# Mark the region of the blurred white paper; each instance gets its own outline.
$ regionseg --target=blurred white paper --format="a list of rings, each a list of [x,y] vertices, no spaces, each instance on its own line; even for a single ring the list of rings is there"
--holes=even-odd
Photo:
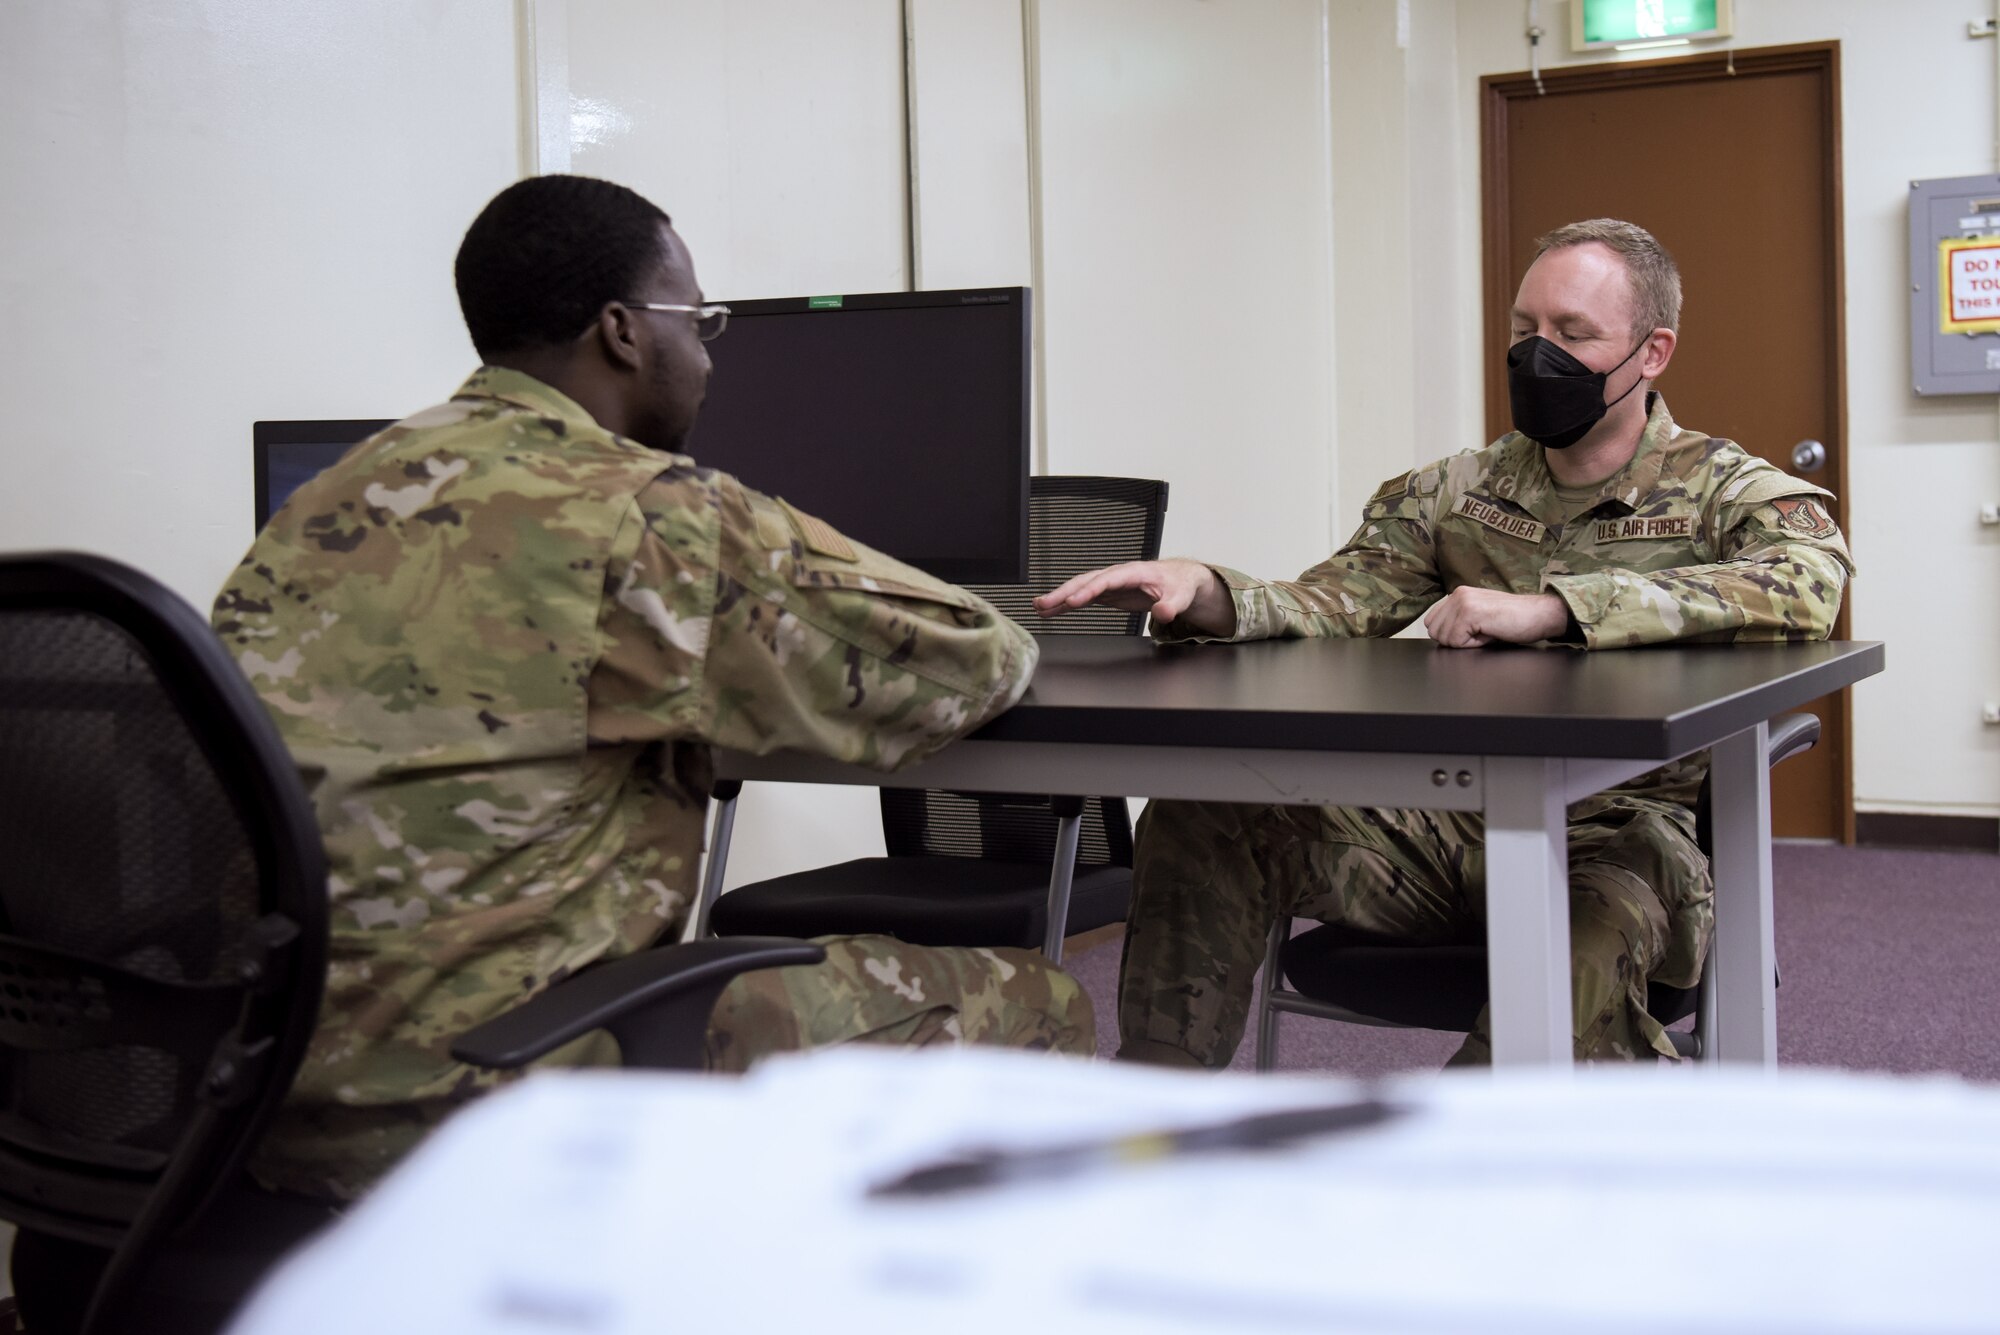
[[[1603,1070],[1410,1077],[1385,1091],[1412,1112],[1385,1125],[1274,1151],[1194,1155],[928,1199],[868,1200],[865,1188],[956,1151],[1053,1145],[1355,1097],[1346,1080],[1179,1074],[1016,1053],[847,1050],[770,1061],[746,1079],[607,1073],[540,1075],[461,1114],[338,1228],[283,1269],[235,1328],[235,1335],[465,1332],[469,1335],[883,1329],[977,1332],[1292,1331],[1942,1332],[1995,1330],[2000,1312],[1986,1268],[2000,1231],[2000,1091],[1955,1083],[1796,1072]]]

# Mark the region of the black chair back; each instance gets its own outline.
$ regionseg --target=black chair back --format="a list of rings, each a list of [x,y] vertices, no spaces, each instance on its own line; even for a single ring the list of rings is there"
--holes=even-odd
[[[157,1245],[192,1222],[214,1194],[236,1179],[246,1154],[288,1089],[315,1025],[326,968],[326,866],[313,813],[265,707],[202,616],[156,580],[111,561],[72,553],[0,557],[0,1214],[27,1231],[111,1251],[89,1323],[102,1330]]]
[[[889,856],[946,856],[1049,865],[1055,856],[1057,827],[1050,819],[1051,805],[1047,797],[966,794],[935,790],[883,790],[882,801],[886,850]],[[1125,799],[1097,797],[1083,800],[1076,861],[1078,867],[1132,866],[1132,834]]]
[[[1019,624],[1037,634],[1139,635],[1146,615],[1096,606],[1045,620],[1034,611],[1032,599],[1079,575],[1108,565],[1159,558],[1169,487],[1160,480],[1086,476],[1039,476],[1030,479],[1029,583],[1022,585],[967,585]],[[880,795],[888,856],[951,856],[1048,865],[1054,858],[1057,831],[1047,797],[978,795],[883,788]],[[1123,797],[1085,799],[1079,831],[1077,867],[1132,866],[1130,812]]]
[[[966,586],[1035,634],[1140,635],[1146,614],[1095,606],[1045,620],[1035,612],[1031,599],[1079,575],[1111,564],[1158,559],[1168,499],[1168,483],[1156,480],[1086,476],[1042,476],[1030,478],[1029,577],[1026,585],[970,585]]]

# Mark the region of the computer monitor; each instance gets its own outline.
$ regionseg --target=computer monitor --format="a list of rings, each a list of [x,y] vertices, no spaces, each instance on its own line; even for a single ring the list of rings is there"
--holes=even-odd
[[[732,473],[754,488],[783,498],[862,542],[952,582],[1020,584],[1027,580],[1027,499],[1029,466],[1030,290],[1014,287],[733,301],[726,334],[710,348],[716,367],[688,448],[700,463]],[[292,491],[390,420],[256,421],[253,428],[257,528],[261,529]]]
[[[345,454],[355,443],[393,424],[393,419],[348,419],[344,420],[271,420],[253,422],[253,464],[256,531],[260,531],[293,491]]]
[[[757,490],[778,496],[856,539],[951,582],[1020,584],[1027,580],[1027,500],[1029,467],[1030,293],[1025,287],[731,301],[727,330],[710,348],[715,370],[688,448],[699,463],[729,472]]]

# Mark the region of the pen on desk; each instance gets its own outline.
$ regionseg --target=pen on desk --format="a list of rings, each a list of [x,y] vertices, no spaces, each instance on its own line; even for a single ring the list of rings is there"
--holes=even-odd
[[[1174,1156],[1232,1150],[1264,1151],[1285,1147],[1300,1141],[1377,1125],[1403,1110],[1373,1097],[1340,1103],[1256,1114],[1200,1126],[1129,1134],[1045,1148],[981,1151],[922,1166],[868,1188],[871,1199],[938,1195],[1017,1182],[1067,1177],[1089,1169]]]

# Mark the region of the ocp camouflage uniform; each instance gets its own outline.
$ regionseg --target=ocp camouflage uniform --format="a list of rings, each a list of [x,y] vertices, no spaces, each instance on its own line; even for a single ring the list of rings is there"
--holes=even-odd
[[[312,792],[329,856],[332,932],[328,990],[311,1050],[254,1167],[261,1178],[291,1190],[348,1197],[368,1185],[449,1111],[495,1081],[449,1059],[452,1038],[584,967],[677,936],[693,897],[714,745],[761,753],[789,747],[888,770],[921,758],[1009,706],[1026,687],[1037,655],[1032,639],[982,600],[848,540],[823,523],[683,457],[657,453],[605,431],[576,403],[524,374],[484,367],[452,399],[373,436],[295,494],[266,528],[217,600],[213,622],[270,708]],[[1087,999],[1073,981],[1028,952],[924,950],[882,938],[830,938],[826,964],[746,976],[723,995],[709,1037],[716,1064],[739,1069],[762,1051],[850,1040],[992,1042],[1088,1052],[1094,1032]],[[556,1063],[615,1061],[615,1047],[603,1036],[565,1048]]]
[[[1574,623],[1565,641],[1595,649],[1666,643],[1823,639],[1830,633],[1853,563],[1819,499],[1830,495],[1721,440],[1678,428],[1655,395],[1640,446],[1627,466],[1595,488],[1559,488],[1540,448],[1519,434],[1394,478],[1373,496],[1349,545],[1293,582],[1267,582],[1218,567],[1236,608],[1236,639],[1392,635],[1459,586],[1561,595]],[[1477,815],[1416,811],[1153,802],[1138,825],[1134,892],[1119,988],[1124,1055],[1220,1068],[1238,1047],[1269,927],[1281,917],[1305,916],[1424,944],[1479,937],[1483,929],[1483,823]],[[1675,762],[1568,808],[1575,1054],[1587,1058],[1674,1054],[1644,1005],[1648,978],[1684,988],[1697,982],[1713,919],[1709,868],[1696,843],[1692,808],[1707,767],[1706,753]],[[1490,1053],[1485,1015],[1453,1061],[1484,1061]]]

